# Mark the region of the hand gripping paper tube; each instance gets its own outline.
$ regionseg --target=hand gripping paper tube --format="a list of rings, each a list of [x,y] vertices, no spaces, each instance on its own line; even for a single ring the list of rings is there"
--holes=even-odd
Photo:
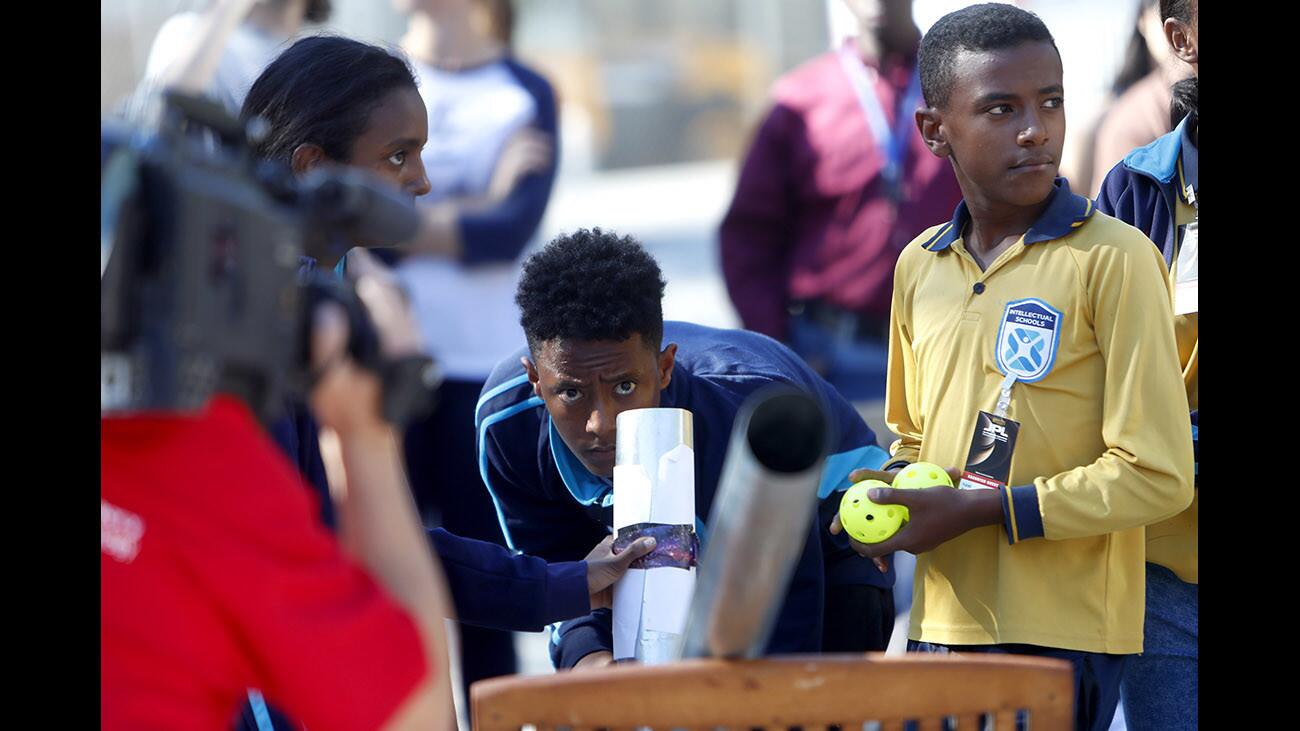
[[[633,658],[649,665],[676,660],[695,579],[695,493],[692,413],[671,407],[628,410],[617,415],[615,464],[613,477],[615,550],[620,550],[640,536],[655,536],[656,550],[634,562],[626,575],[614,586],[613,609],[614,659],[619,660]]]
[[[758,657],[763,653],[786,594],[793,571],[808,538],[816,504],[817,491],[828,446],[830,427],[821,404],[807,394],[789,387],[774,387],[754,393],[738,413],[708,524],[707,544],[700,562],[700,578],[687,619],[681,657]]]

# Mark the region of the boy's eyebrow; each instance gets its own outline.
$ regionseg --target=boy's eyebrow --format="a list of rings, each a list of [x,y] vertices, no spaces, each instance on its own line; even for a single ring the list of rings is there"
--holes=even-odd
[[[1015,100],[1017,96],[1009,92],[996,91],[984,94],[978,97],[975,101],[975,106],[980,106],[997,101],[1008,100]]]
[[[998,101],[1009,100],[1013,100],[1017,98],[1016,94],[1010,92],[1000,91],[994,91],[982,95],[975,100],[975,105],[980,106]],[[1052,84],[1038,89],[1038,94],[1063,93],[1063,86],[1060,84]]]
[[[604,377],[605,376],[600,377],[601,382],[606,383],[620,383],[622,382],[636,379],[637,375],[634,371],[629,370],[608,378]]]

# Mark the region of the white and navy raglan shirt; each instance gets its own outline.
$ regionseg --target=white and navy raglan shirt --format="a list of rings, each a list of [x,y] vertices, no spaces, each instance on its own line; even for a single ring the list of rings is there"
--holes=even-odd
[[[553,89],[544,78],[510,58],[463,70],[447,71],[411,60],[428,113],[429,137],[421,156],[432,192],[417,199],[417,205],[430,205],[449,200],[471,201],[485,197],[502,152],[510,138],[527,127],[550,135],[556,146],[549,167],[524,176],[503,200],[487,205],[470,204],[463,207],[458,219],[464,254],[460,261],[429,255],[405,256],[396,270],[411,297],[426,352],[438,361],[447,379],[482,383],[502,356],[525,344],[514,299],[522,254],[533,241],[544,214],[553,187],[559,155],[557,109]]]

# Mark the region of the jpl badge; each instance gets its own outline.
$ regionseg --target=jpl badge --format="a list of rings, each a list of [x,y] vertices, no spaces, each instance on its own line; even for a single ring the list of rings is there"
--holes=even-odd
[[[1006,417],[979,411],[969,453],[959,484],[959,489],[998,489],[1008,481],[1014,447],[1020,424]]]

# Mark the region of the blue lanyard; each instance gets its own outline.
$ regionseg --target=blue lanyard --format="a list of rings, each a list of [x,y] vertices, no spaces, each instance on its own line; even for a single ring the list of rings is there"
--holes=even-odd
[[[259,731],[275,731],[275,727],[271,720],[267,706],[260,691],[253,689],[248,689],[247,694],[249,704],[251,708]]]
[[[920,105],[921,95],[919,73],[917,69],[913,70],[908,88],[897,111],[894,127],[890,128],[875,89],[873,76],[859,57],[851,44],[845,44],[840,53],[841,63],[854,88],[878,149],[885,161],[882,174],[891,190],[896,190],[901,182],[903,167],[914,122],[912,112]]]

